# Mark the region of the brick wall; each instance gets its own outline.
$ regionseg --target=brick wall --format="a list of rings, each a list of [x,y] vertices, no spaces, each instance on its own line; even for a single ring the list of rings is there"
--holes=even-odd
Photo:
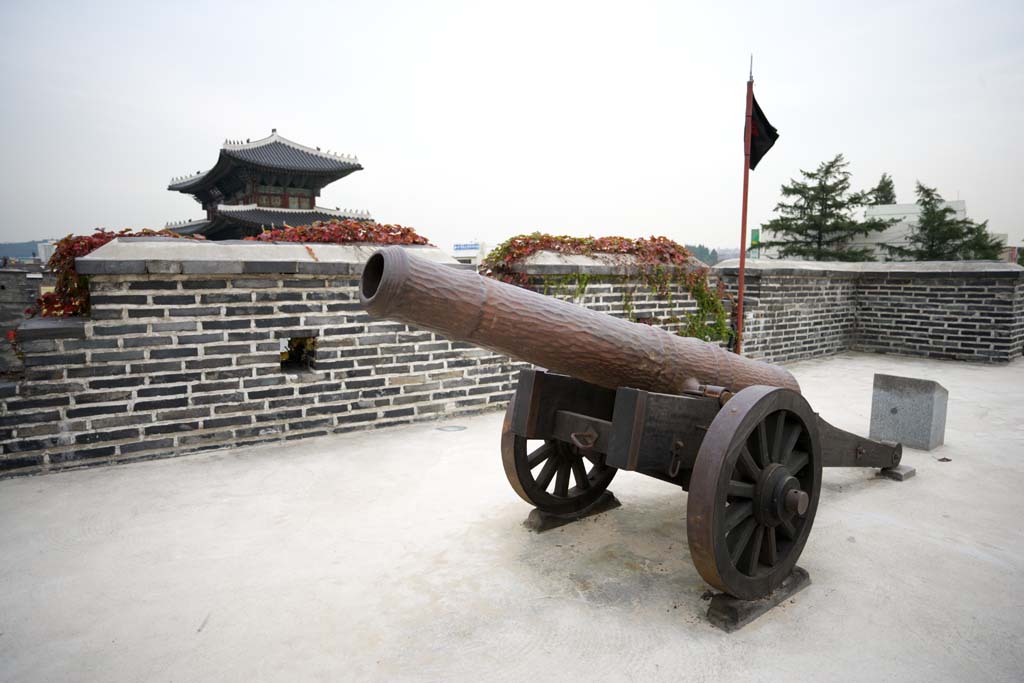
[[[388,426],[500,408],[511,397],[517,372],[526,365],[500,355],[396,323],[369,320],[358,303],[357,287],[360,267],[371,250],[323,246],[202,244],[139,239],[113,242],[78,263],[80,272],[89,272],[93,306],[90,319],[28,321],[18,330],[25,353],[25,379],[0,384],[0,476],[51,471],[80,466],[171,456],[188,452]],[[857,349],[993,362],[1019,358],[1024,337],[1024,269],[964,271],[963,264],[911,273],[905,264],[862,266],[782,266],[754,264],[747,277],[745,354],[778,362]],[[617,316],[627,316],[674,331],[696,306],[684,288],[676,287],[667,298],[622,277],[610,266],[547,266],[530,271],[535,290]],[[282,369],[281,340],[315,337],[318,345],[308,371]],[[727,288],[735,291],[735,271],[727,265],[717,271]],[[578,274],[588,275],[585,289],[570,281]]]
[[[0,268],[0,336],[10,330],[16,328],[25,318],[24,310],[33,305],[39,296],[41,285],[53,285],[53,275],[41,273],[40,268],[30,269],[26,267],[16,268]],[[0,373],[5,374],[21,371],[22,364],[8,344],[2,343],[0,347]]]
[[[895,353],[943,359],[985,362],[1009,362],[1021,356],[1024,339],[1024,269],[1012,264],[986,263],[911,263],[827,264],[752,261],[746,277],[744,354],[776,363],[849,350]],[[737,288],[737,268],[732,261],[715,269],[733,296]]]
[[[746,356],[772,362],[783,362],[833,354],[851,347],[855,334],[855,278],[848,275],[774,275],[751,271],[746,278],[744,304],[745,309],[743,351]],[[725,277],[726,289],[736,295],[736,280]]]
[[[503,406],[511,396],[518,371],[527,365],[494,353],[399,324],[368,319],[358,301],[358,274],[300,274],[295,263],[187,263],[175,266],[146,261],[146,273],[93,274],[90,280],[92,311],[89,320],[34,320],[20,328],[26,368],[24,381],[0,385],[0,475],[26,474],[96,464],[122,462],[274,440],[289,440],[465,414]],[[546,285],[538,278],[536,289],[615,315],[623,315],[629,301],[637,318],[677,318],[696,307],[684,289],[674,291],[671,301],[630,283],[592,283],[580,292],[573,286]],[[317,346],[310,371],[282,371],[281,339],[317,337]],[[358,264],[318,264],[316,270],[358,271]],[[140,271],[132,261],[91,269]],[[293,272],[210,273],[226,269]],[[208,272],[161,274],[161,271],[203,270]]]
[[[981,274],[962,276],[956,274],[907,277],[902,274],[884,274],[872,273],[862,276],[857,293],[857,312],[860,332],[851,348],[866,351],[900,353],[943,359],[991,362],[1006,362],[1021,356],[1021,339],[1018,331],[1022,323],[1021,280],[1008,277],[992,277]]]
[[[1024,278],[1017,283],[1015,288],[1013,301],[1014,321],[1011,334],[1012,344],[1014,348],[1011,352],[1011,356],[1018,357],[1024,355]]]

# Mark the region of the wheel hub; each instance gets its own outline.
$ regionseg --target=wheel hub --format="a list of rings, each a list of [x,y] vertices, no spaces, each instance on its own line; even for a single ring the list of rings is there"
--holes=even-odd
[[[777,526],[784,521],[791,520],[794,516],[801,517],[806,514],[809,504],[809,495],[800,488],[800,482],[782,465],[774,463],[763,469],[756,485],[754,499],[754,513],[759,523],[772,527]]]

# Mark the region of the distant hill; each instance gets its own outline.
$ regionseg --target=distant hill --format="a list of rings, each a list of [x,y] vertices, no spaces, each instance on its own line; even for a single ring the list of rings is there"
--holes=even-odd
[[[11,243],[0,243],[0,257],[5,256],[15,258],[31,258],[37,256],[37,244],[48,241],[49,240],[34,241]]]

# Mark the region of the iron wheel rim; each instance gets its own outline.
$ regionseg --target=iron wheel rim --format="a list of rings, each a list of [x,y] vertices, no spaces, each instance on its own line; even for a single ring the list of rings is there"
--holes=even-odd
[[[691,479],[687,510],[688,539],[694,563],[702,577],[713,586],[740,599],[757,599],[770,593],[790,574],[804,548],[812,526],[820,494],[821,462],[817,418],[803,397],[787,389],[755,385],[737,393],[714,419],[700,448]],[[790,504],[806,506],[802,515],[785,507]]]

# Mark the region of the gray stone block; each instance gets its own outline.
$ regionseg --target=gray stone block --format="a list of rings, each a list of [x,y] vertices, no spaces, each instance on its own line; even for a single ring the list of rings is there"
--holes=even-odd
[[[182,274],[241,274],[243,271],[243,263],[239,261],[217,260],[194,260],[182,262],[180,265]]]
[[[181,272],[181,261],[145,261],[145,268],[146,272],[163,275],[175,275]]]
[[[297,263],[293,261],[247,261],[242,264],[243,266],[242,273],[297,273]]]
[[[76,259],[76,271],[81,275],[106,275],[129,274],[145,274],[147,264],[143,261],[133,261],[92,259],[83,257]]]
[[[925,450],[931,450],[944,443],[944,435],[948,396],[948,391],[935,381],[879,374],[875,374],[874,381],[870,430],[870,438],[877,440],[896,441],[907,447]]]
[[[72,318],[34,318],[25,321],[18,325],[17,334],[20,341],[24,341],[40,339],[55,339],[62,338],[81,339],[85,338],[84,320]]]

